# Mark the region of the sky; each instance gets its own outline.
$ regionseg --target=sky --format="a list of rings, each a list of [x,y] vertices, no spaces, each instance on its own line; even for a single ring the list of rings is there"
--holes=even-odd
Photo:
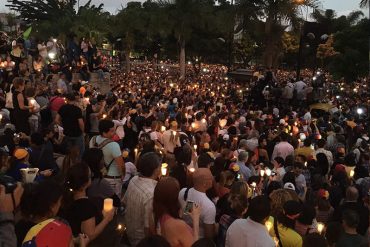
[[[337,12],[338,16],[342,15],[346,15],[350,13],[351,11],[360,9],[359,8],[359,4],[360,0],[320,0],[323,9],[333,9]],[[120,6],[126,6],[127,2],[129,2],[129,0],[92,0],[92,3],[97,4],[104,3],[104,8],[108,11],[114,14],[114,13],[118,12],[116,11],[122,7]],[[7,0],[0,0],[0,12],[4,12],[8,10],[5,6],[6,3],[7,5]],[[361,10],[368,16],[369,16],[369,11],[370,10],[366,9]],[[89,0],[80,0],[81,5],[87,2]],[[142,2],[145,0],[137,0]]]

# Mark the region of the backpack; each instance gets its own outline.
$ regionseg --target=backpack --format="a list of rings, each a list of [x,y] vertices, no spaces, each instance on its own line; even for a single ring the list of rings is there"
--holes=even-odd
[[[114,142],[113,140],[109,139],[104,140],[104,141],[99,144],[97,144],[96,140],[97,136],[93,136],[95,137],[92,137],[92,143],[95,149],[96,148],[101,150],[108,144]],[[106,172],[108,172],[110,167],[114,160],[113,158],[108,165],[104,165],[106,170]]]
[[[13,102],[13,91],[12,93],[13,83],[10,87],[9,92],[6,93],[6,102],[5,107],[9,109],[14,109]]]

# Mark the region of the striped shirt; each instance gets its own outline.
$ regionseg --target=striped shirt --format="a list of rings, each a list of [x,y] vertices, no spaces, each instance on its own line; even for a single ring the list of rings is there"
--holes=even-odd
[[[130,242],[132,246],[136,246],[139,242],[139,241],[145,237],[144,228],[149,228],[150,223],[153,219],[153,203],[154,189],[157,183],[158,182],[152,179],[136,176],[131,179],[129,184],[123,200],[126,207],[126,212],[124,217],[127,228],[127,234]]]

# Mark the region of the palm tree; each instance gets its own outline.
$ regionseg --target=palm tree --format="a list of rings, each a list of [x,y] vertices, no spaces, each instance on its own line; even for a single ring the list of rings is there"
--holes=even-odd
[[[349,14],[350,15],[337,17],[335,11],[331,9],[328,9],[324,11],[320,10],[315,10],[311,15],[312,18],[319,23],[324,24],[328,27],[328,32],[331,33],[336,33],[336,32],[344,29],[356,24],[364,15],[362,11],[354,11]]]
[[[290,0],[265,0],[261,6],[266,20],[265,23],[265,49],[264,56],[265,66],[270,67],[274,64],[275,65],[280,52],[281,41],[284,30],[290,25],[296,27],[301,20],[300,16],[302,13],[301,7],[305,7],[317,8],[317,0],[298,0],[294,1]]]
[[[360,5],[361,8],[368,8],[369,6],[370,0],[361,0]]]

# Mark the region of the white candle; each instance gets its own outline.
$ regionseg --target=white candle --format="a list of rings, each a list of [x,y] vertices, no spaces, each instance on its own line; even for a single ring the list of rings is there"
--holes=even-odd
[[[138,153],[138,149],[136,148],[134,149],[135,157],[136,158]]]
[[[167,163],[163,163],[161,168],[161,172],[162,176],[166,176],[167,174],[167,170],[168,164]]]
[[[266,227],[268,231],[269,232],[272,227],[272,223],[270,221],[266,221],[265,224]]]
[[[271,170],[268,168],[267,167],[265,172],[266,176],[271,176]]]
[[[265,174],[265,171],[264,170],[260,170],[260,175],[262,178]]]
[[[317,229],[320,234],[321,234],[325,226],[323,223],[318,223],[317,225]]]
[[[353,170],[352,171],[351,169],[350,174],[351,179],[354,175],[355,171]]]
[[[105,198],[107,199],[104,199],[104,205],[103,210],[106,212],[108,212],[112,210],[113,208],[113,199],[109,198]]]

